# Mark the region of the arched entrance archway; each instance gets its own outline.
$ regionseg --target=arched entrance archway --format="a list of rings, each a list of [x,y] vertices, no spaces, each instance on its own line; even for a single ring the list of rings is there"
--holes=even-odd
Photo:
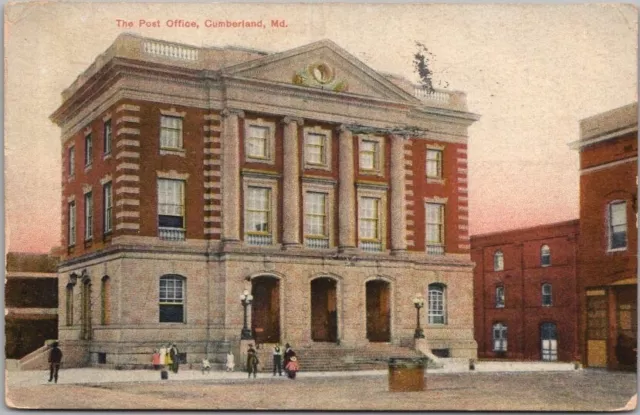
[[[253,297],[251,318],[251,330],[256,343],[273,343],[280,342],[280,300],[279,279],[271,276],[260,276],[252,279],[252,295]]]
[[[320,342],[336,342],[338,337],[337,310],[337,300],[336,292],[337,284],[334,279],[326,277],[320,277],[311,281],[311,337],[313,341]]]
[[[390,322],[390,283],[380,280],[375,280],[366,282],[366,309],[367,339],[372,342],[389,342],[391,337]]]

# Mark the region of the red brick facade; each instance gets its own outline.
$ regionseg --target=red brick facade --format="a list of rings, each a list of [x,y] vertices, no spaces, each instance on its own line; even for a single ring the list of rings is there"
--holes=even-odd
[[[542,360],[542,347],[541,328],[544,323],[554,323],[556,328],[557,360],[570,361],[577,359],[576,249],[577,245],[578,220],[471,237],[472,259],[476,264],[474,271],[474,315],[475,337],[478,344],[478,354],[480,358],[503,357],[524,360]],[[493,325],[501,323],[507,326],[507,339],[506,352],[494,350]],[[551,287],[550,305],[543,305],[542,286],[549,283]],[[544,245],[549,247],[550,257],[549,266],[542,261],[541,252]],[[498,251],[503,255],[503,269],[494,266],[494,257]],[[498,287],[504,288],[504,301],[503,306],[496,296]]]

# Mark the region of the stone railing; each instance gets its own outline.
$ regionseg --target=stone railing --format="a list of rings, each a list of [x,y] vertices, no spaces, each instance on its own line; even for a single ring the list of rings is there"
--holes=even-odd
[[[359,247],[362,251],[369,252],[378,252],[382,251],[382,245],[380,242],[368,241],[360,241],[359,246]]]
[[[427,245],[426,252],[429,255],[444,255],[445,251],[444,246],[440,245]]]
[[[272,243],[272,236],[270,235],[248,234],[246,235],[245,236],[245,241],[247,245],[260,246],[264,246],[271,245]]]
[[[185,240],[185,230],[177,228],[167,228],[159,227],[158,230],[158,235],[160,239],[170,241],[181,241]]]
[[[194,48],[190,48],[183,45],[170,44],[163,42],[146,40],[142,43],[143,47],[143,51],[147,54],[173,59],[189,61],[198,61],[199,50]]]
[[[463,92],[455,91],[438,90],[428,91],[423,86],[417,85],[413,85],[413,95],[422,101],[425,105],[462,110],[466,110],[466,96]]]

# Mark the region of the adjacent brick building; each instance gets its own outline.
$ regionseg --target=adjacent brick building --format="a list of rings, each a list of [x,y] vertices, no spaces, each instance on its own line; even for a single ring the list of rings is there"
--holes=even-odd
[[[637,103],[583,119],[580,124],[581,139],[573,144],[580,153],[580,230],[578,266],[578,291],[580,303],[580,346],[583,363],[589,367],[636,367],[637,329],[637,173],[638,138],[637,133]]]
[[[234,48],[201,48],[123,34],[62,94],[63,102],[51,119],[62,128],[62,241],[68,252],[59,267],[61,308],[60,337],[66,347],[78,350],[78,364],[89,361],[124,365],[146,363],[153,348],[172,340],[180,344],[189,362],[238,346],[244,317],[239,295],[246,290],[254,295],[248,322],[257,343],[287,342],[307,347],[326,342],[362,347],[372,342],[411,345],[416,324],[413,297],[418,293],[425,298],[423,324],[430,346],[457,357],[476,357],[472,315],[472,264],[468,250],[467,129],[479,117],[467,111],[464,93],[439,91],[429,93],[399,77],[378,73],[327,39],[277,54]]]
[[[563,222],[503,232],[471,236],[471,256],[476,265],[474,272],[474,321],[475,337],[478,344],[478,356],[482,358],[495,358],[500,357],[523,360],[549,360],[572,361],[578,357],[576,256],[578,228],[578,220]]]

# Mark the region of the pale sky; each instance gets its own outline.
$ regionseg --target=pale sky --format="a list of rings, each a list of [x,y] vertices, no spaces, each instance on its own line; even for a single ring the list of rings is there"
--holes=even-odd
[[[274,53],[329,38],[377,71],[399,74],[417,82],[411,63],[416,41],[424,43],[435,56],[432,66],[435,81],[448,82],[448,89],[466,91],[469,110],[482,116],[469,130],[469,173],[470,235],[485,233],[578,218],[578,153],[566,145],[579,138],[579,119],[637,101],[637,11],[633,6],[608,4],[556,5],[489,5],[301,4],[293,5],[257,4],[34,3],[6,6],[5,27],[5,176],[6,250],[46,252],[60,243],[60,130],[47,118],[61,103],[60,94],[124,31],[150,37],[200,46],[244,46]],[[204,28],[204,20],[259,20],[286,19],[287,28],[274,29]],[[139,19],[166,21],[172,19],[199,20],[200,28],[137,28]],[[116,18],[135,22],[133,29],[118,28]]]

